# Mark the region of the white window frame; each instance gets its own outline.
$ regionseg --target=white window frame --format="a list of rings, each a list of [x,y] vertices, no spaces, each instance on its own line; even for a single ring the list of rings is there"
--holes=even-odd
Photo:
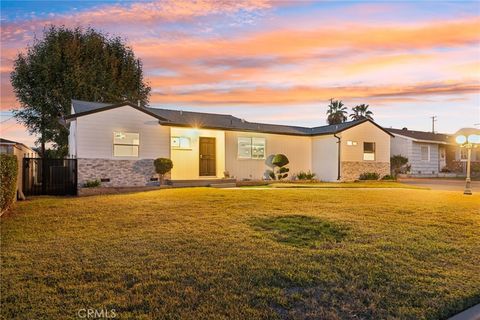
[[[191,139],[190,137],[182,136],[172,136],[171,139],[171,148],[175,150],[192,150],[192,144]],[[174,146],[173,143],[173,139],[177,139],[179,140],[179,144],[178,146]],[[182,146],[182,142],[185,142],[188,141],[188,146]]]
[[[140,153],[140,133],[136,132],[135,132],[113,131],[112,152],[113,157],[121,158],[125,157],[132,158],[138,158]],[[127,144],[115,143],[115,136],[118,134],[135,134],[138,136],[137,143]],[[116,155],[115,152],[115,147],[116,145],[131,146],[136,146],[137,148],[137,154],[135,155]]]
[[[375,161],[376,159],[376,143],[374,142],[364,141],[363,144],[363,160],[366,161]],[[373,152],[365,152],[365,143],[369,143],[373,144]],[[372,155],[373,153],[373,159],[369,159],[366,155]]]
[[[430,162],[431,157],[430,153],[431,155],[430,145],[420,145],[420,160],[424,162]],[[427,160],[423,159],[423,156],[422,149],[426,147],[427,149]]]
[[[237,159],[240,160],[265,160],[266,158],[266,138],[260,137],[246,137],[242,136],[237,138]],[[250,149],[249,156],[244,156],[240,154],[240,140],[242,139],[248,139],[250,142]],[[253,153],[255,141],[256,139],[256,145],[260,145],[258,143],[259,140],[263,140],[263,146],[264,150],[263,155],[262,157],[255,157],[254,158]]]

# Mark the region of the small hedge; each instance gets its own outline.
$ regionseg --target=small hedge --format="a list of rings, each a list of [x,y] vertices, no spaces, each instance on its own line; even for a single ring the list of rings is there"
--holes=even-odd
[[[378,180],[380,179],[380,175],[378,173],[374,172],[365,172],[367,173],[362,173],[359,178],[359,180]]]
[[[16,156],[10,155],[0,154],[0,200],[1,212],[6,210],[14,203],[16,195],[17,187],[18,165]]]

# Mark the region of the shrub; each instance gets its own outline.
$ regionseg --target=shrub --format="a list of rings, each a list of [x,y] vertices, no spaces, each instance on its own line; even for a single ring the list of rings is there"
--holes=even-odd
[[[374,172],[365,172],[367,173],[362,173],[359,178],[359,180],[379,180],[380,176],[378,173]]]
[[[160,185],[163,185],[164,177],[168,172],[170,172],[173,167],[173,163],[171,159],[165,158],[158,158],[154,160],[154,164],[156,173],[159,174],[160,181]]]
[[[0,207],[1,205],[0,211],[2,212],[6,210],[13,204],[15,200],[17,187],[18,165],[16,156],[3,154],[0,157]]]
[[[267,173],[269,177],[273,180],[280,180],[285,179],[288,175],[289,170],[286,166],[289,162],[288,158],[283,154],[278,154],[271,156],[271,164],[272,170],[267,170]]]
[[[295,175],[298,180],[313,180],[315,178],[316,174],[311,172],[310,169],[308,172],[301,171]]]
[[[391,171],[392,175],[396,177],[399,173],[406,173],[410,170],[410,166],[408,164],[408,158],[405,157],[401,155],[395,155],[391,157],[390,161],[391,167]]]
[[[84,182],[83,187],[86,188],[95,188],[100,186],[101,185],[101,181],[99,180],[88,180]]]
[[[396,180],[396,178],[392,175],[387,175],[383,176],[381,180]]]

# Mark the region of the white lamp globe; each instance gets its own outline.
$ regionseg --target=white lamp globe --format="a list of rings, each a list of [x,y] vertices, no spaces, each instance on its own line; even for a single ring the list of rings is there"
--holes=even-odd
[[[460,136],[457,136],[455,140],[457,144],[463,144],[467,141],[467,137],[463,135],[458,135]]]
[[[469,143],[475,144],[479,144],[480,142],[480,135],[474,134],[470,134],[472,135],[469,135],[467,139]]]

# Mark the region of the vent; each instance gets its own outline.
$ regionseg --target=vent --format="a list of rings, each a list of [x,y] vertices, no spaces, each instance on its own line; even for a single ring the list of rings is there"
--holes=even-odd
[[[151,180],[149,181],[158,181],[158,178],[153,177],[149,179]]]
[[[101,178],[101,182],[110,182],[110,178]]]

